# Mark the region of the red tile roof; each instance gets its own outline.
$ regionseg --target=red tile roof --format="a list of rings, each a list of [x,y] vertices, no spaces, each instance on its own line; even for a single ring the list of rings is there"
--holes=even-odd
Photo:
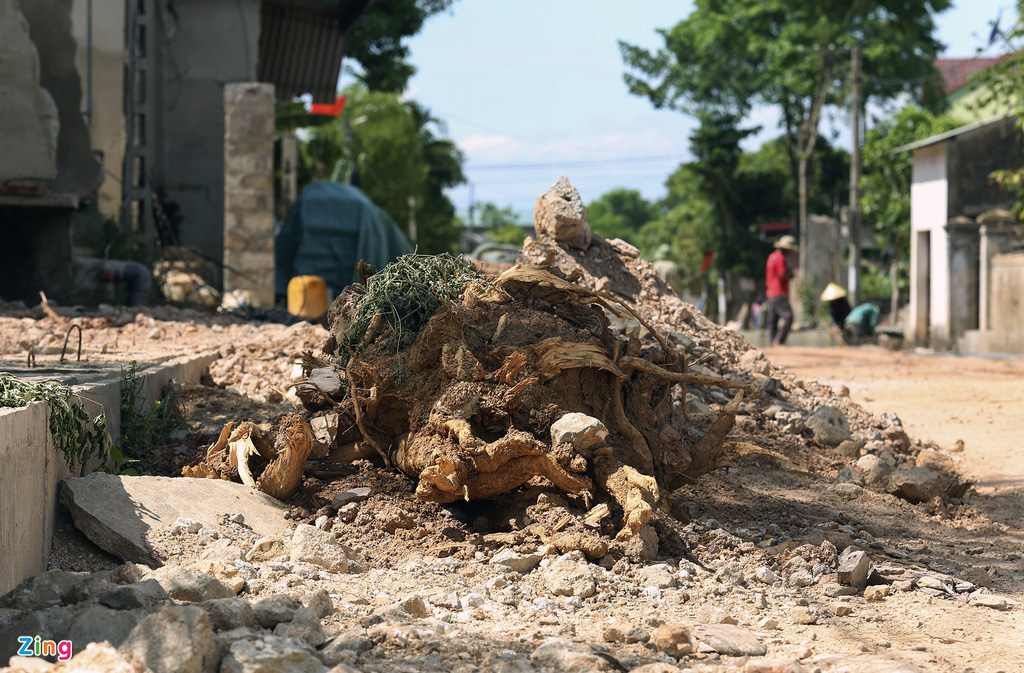
[[[989,68],[999,62],[1000,58],[996,57],[973,57],[971,58],[939,58],[935,60],[935,67],[942,76],[944,84],[944,90],[947,95],[959,89],[965,85],[973,74]]]

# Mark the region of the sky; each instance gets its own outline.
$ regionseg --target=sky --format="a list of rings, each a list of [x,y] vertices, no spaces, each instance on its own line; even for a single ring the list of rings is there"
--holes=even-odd
[[[605,0],[457,0],[449,12],[430,18],[421,33],[410,40],[411,60],[417,69],[406,93],[446,121],[448,132],[465,154],[468,183],[448,193],[463,214],[471,199],[510,207],[529,218],[535,201],[561,174],[567,175],[588,203],[615,187],[638,189],[648,200],[664,196],[664,180],[678,164],[689,159],[688,136],[697,122],[679,112],[655,109],[647,100],[630,94],[623,80],[624,67],[618,49],[619,39],[651,49],[663,44],[655,29],[671,27],[692,10],[693,0],[644,0],[640,3]],[[970,56],[986,45],[991,21],[1004,10],[1003,27],[1012,19],[1012,0],[954,0],[954,7],[937,18],[938,38],[947,45],[945,56]],[[748,150],[779,134],[775,109],[753,110],[747,124],[763,125],[762,132],[744,142]],[[845,118],[832,119],[838,143],[850,143]]]

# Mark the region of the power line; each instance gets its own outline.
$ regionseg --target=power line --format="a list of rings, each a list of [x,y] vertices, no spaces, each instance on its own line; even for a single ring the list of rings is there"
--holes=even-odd
[[[641,163],[682,159],[689,158],[690,154],[676,153],[678,154],[646,156],[610,158],[603,159],[536,163],[467,165],[466,169],[475,170],[507,170],[553,168],[567,168],[635,163]]]

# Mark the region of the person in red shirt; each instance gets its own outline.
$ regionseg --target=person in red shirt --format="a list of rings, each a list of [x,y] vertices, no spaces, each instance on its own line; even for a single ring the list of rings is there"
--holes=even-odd
[[[793,311],[788,297],[789,291],[789,281],[793,276],[793,267],[798,247],[794,237],[787,235],[780,238],[775,244],[776,249],[768,258],[766,266],[766,295],[770,306],[769,333],[771,346],[784,345],[793,323]]]

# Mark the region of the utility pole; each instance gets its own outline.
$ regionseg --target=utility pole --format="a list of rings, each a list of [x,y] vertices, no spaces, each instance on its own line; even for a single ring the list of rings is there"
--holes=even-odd
[[[861,84],[861,44],[854,44],[852,51],[852,84],[851,107],[852,143],[851,154],[849,221],[850,246],[849,255],[848,288],[851,305],[857,306],[859,297],[861,250],[860,188],[859,184],[861,172],[861,144],[860,140],[862,99]]]

